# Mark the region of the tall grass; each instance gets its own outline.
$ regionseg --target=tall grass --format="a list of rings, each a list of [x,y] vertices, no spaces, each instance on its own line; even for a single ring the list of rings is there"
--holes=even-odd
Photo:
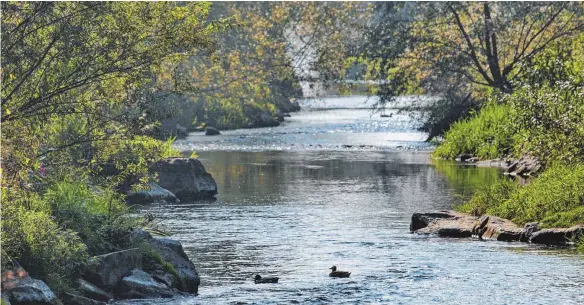
[[[513,125],[514,111],[510,106],[490,102],[478,112],[466,119],[453,124],[449,130],[444,134],[444,140],[434,153],[435,157],[450,159],[455,159],[459,154],[468,153],[483,159],[492,159],[507,155],[511,150],[514,131]]]
[[[521,186],[512,181],[503,180],[490,187],[477,192],[470,201],[456,208],[460,211],[479,215],[487,213],[509,219],[520,225],[534,221],[541,222],[543,227],[568,227],[572,225],[584,223],[584,165],[580,164],[574,165],[554,164],[546,169],[540,176],[527,185]]]

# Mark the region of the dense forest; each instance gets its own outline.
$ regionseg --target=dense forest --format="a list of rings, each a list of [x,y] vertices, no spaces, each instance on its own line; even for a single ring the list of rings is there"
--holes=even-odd
[[[132,190],[143,188],[152,178],[147,169],[162,158],[181,155],[171,145],[181,129],[191,131],[203,124],[223,129],[275,126],[279,114],[300,110],[294,101],[303,97],[302,83],[318,83],[348,95],[355,89],[346,79],[372,80],[367,89],[368,94],[379,99],[376,107],[381,110],[403,95],[437,96],[430,104],[427,99],[403,109],[422,121],[422,129],[439,145],[432,156],[451,160],[466,154],[481,159],[534,157],[542,167],[526,186],[505,180],[478,193],[458,209],[478,215],[488,213],[508,218],[519,224],[538,220],[546,226],[568,226],[584,222],[584,6],[581,2],[416,3],[304,2],[1,2],[1,25],[2,269],[18,263],[58,293],[68,292],[91,256],[134,247],[126,233],[135,228],[157,231],[155,219],[131,217],[120,186],[132,181]]]

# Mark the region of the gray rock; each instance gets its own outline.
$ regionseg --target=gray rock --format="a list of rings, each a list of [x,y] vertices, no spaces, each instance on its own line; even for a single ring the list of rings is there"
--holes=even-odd
[[[187,136],[188,133],[187,128],[179,124],[176,124],[176,135],[179,137],[183,137]]]
[[[275,119],[268,113],[262,111],[257,118],[255,125],[258,127],[272,127],[279,126],[279,122]]]
[[[193,263],[189,259],[184,250],[181,243],[172,239],[162,238],[154,238],[150,240],[150,242],[153,248],[163,259],[171,264],[177,272],[179,279],[179,283],[177,283],[176,288],[181,291],[196,294],[198,293],[198,287],[200,283],[200,278]]]
[[[471,237],[473,233],[473,229],[476,225],[478,218],[450,211],[439,211],[441,212],[427,213],[417,213],[413,214],[410,229],[413,232],[420,234],[435,234],[441,237],[451,237],[462,238]]]
[[[441,237],[447,237],[466,238],[475,236],[481,239],[488,239],[502,241],[518,241],[523,230],[508,220],[493,216],[488,216],[478,217],[470,215],[458,213],[453,211],[441,211],[433,213],[417,213],[413,214],[410,229],[413,232],[421,234],[435,234]]]
[[[219,130],[213,127],[206,127],[205,130],[205,135],[209,136],[220,135],[220,134]]]
[[[166,285],[156,281],[147,273],[138,269],[133,269],[128,276],[124,277],[117,288],[117,295],[125,299],[136,299],[159,298],[169,298],[175,295],[173,291]]]
[[[5,305],[11,305],[10,301],[3,295],[1,295],[0,298],[0,302],[3,302],[0,304]]]
[[[149,182],[149,189],[132,192],[128,195],[126,199],[128,203],[132,205],[137,204],[147,204],[155,202],[169,202],[173,203],[181,201],[172,193],[168,190],[161,187],[157,184],[153,182]]]
[[[112,299],[113,299],[113,296],[100,288],[82,279],[79,279],[77,283],[78,283],[78,289],[84,297],[100,301],[107,302]]]
[[[107,303],[100,301],[95,300],[85,297],[69,293],[65,293],[63,296],[63,301],[68,305],[106,305]]]
[[[519,240],[522,242],[528,242],[531,236],[540,229],[539,226],[540,224],[536,222],[531,222],[533,223],[529,223],[525,224],[524,228]]]
[[[150,274],[154,280],[164,284],[169,287],[177,287],[176,283],[175,285],[175,280],[173,275],[164,271],[160,270],[156,270],[150,273]]]
[[[159,185],[163,188],[168,190],[176,195],[180,200],[191,201],[211,198],[217,194],[217,184],[211,175],[207,172],[202,164],[199,160],[191,158],[169,158],[157,162],[150,170],[158,175]]]
[[[425,213],[413,213],[410,226],[410,231],[413,232],[426,227],[433,221],[437,219],[447,218],[453,218],[457,216],[448,211],[439,211],[441,212]]]
[[[13,305],[27,305],[31,304],[36,305],[56,305],[61,303],[51,289],[41,280],[31,278],[20,266],[2,273],[2,292],[3,298]]]
[[[573,239],[578,238],[584,236],[584,226],[579,225],[568,228],[559,228],[545,229],[538,231],[534,233],[530,236],[529,241],[536,244],[557,245],[564,245],[570,243]]]
[[[114,289],[122,278],[129,274],[132,269],[142,268],[142,254],[138,248],[135,248],[111,253],[98,256],[92,258],[85,276],[84,277],[87,281],[105,290],[110,291]]]
[[[500,241],[519,241],[524,229],[520,228],[510,221],[505,219],[494,216],[487,216],[482,218],[482,220],[480,225],[478,229],[481,232],[475,230],[478,234],[481,239],[488,239]]]

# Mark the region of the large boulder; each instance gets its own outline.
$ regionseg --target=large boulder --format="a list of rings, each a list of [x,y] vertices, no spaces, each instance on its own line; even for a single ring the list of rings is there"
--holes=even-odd
[[[127,202],[132,205],[137,204],[147,204],[155,202],[166,202],[175,203],[180,201],[173,193],[168,190],[161,187],[157,183],[150,182],[147,189],[129,193],[126,198]]]
[[[206,127],[205,130],[205,135],[209,136],[220,135],[220,134],[219,130],[213,127]]]
[[[147,232],[143,230],[137,230],[132,233],[132,240],[137,243],[146,243],[150,245],[155,252],[159,254],[162,259],[172,265],[174,275],[168,273],[164,266],[149,266],[154,270],[149,274],[156,280],[180,291],[194,294],[198,294],[198,287],[200,283],[200,278],[194,265],[190,260],[184,250],[180,242],[169,238],[154,238]]]
[[[471,237],[473,234],[473,228],[476,226],[477,218],[472,216],[461,214],[451,211],[439,211],[441,212],[429,213],[413,213],[412,220],[410,227],[410,231],[420,234],[434,234],[443,237],[453,237],[460,238]]]
[[[163,259],[171,264],[176,271],[178,278],[178,283],[176,283],[176,288],[181,291],[194,294],[198,294],[198,287],[200,283],[200,278],[194,265],[189,259],[184,250],[181,243],[178,241],[166,238],[151,238],[149,241],[153,248]]]
[[[519,241],[521,236],[523,233],[523,229],[517,226],[512,222],[508,220],[494,216],[484,216],[479,219],[478,225],[473,229],[473,235],[477,235],[481,239],[488,239],[502,241]]]
[[[82,296],[69,293],[65,293],[62,297],[63,301],[68,305],[106,305],[107,303]]]
[[[191,201],[211,198],[217,194],[217,184],[211,175],[207,172],[202,164],[199,160],[191,158],[168,158],[158,162],[152,167],[151,171],[157,174],[159,181],[159,185],[163,188],[168,190],[176,195],[180,200]]]
[[[413,213],[410,231],[420,234],[434,234],[443,237],[455,237],[459,238],[476,237],[480,239],[486,239],[502,241],[518,241],[524,229],[518,227],[508,220],[493,216],[484,216],[480,218],[475,216],[449,211],[440,211],[431,213]]]
[[[574,239],[584,237],[584,226],[580,225],[567,228],[559,228],[545,229],[538,231],[534,233],[530,236],[529,241],[536,244],[557,245],[562,245],[567,244],[573,241]]]
[[[77,291],[81,292],[82,296],[99,301],[106,302],[113,299],[113,295],[90,283],[80,278],[77,283],[78,284]]]
[[[87,271],[84,277],[87,281],[107,291],[112,291],[117,285],[119,281],[134,269],[142,269],[142,254],[138,248],[134,248],[126,250],[110,253],[93,257],[87,269]]]
[[[147,273],[138,269],[132,269],[130,274],[123,278],[117,288],[117,295],[125,299],[136,299],[159,298],[169,298],[174,296],[175,294],[169,287],[155,280]]]
[[[18,266],[11,270],[8,270],[2,273],[2,295],[10,304],[15,305],[57,305],[61,303],[51,289],[41,280],[31,278],[25,270],[19,266]]]

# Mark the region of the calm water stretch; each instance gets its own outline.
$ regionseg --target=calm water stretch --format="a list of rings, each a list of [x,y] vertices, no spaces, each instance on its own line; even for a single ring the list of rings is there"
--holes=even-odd
[[[395,113],[387,119],[363,109],[365,98],[353,97],[305,101],[303,105],[318,108],[295,113],[281,127],[228,131],[214,138],[193,134],[176,145],[186,151],[197,151],[202,162],[217,181],[220,193],[214,202],[149,205],[142,212],[151,212],[174,233],[173,238],[181,241],[201,276],[200,295],[194,299],[152,300],[150,304],[491,304],[584,304],[584,258],[567,251],[555,251],[525,244],[446,239],[409,234],[409,220],[413,212],[447,209],[478,185],[489,183],[500,175],[496,169],[465,167],[449,163],[433,164],[430,159],[431,146],[424,142],[425,135],[415,130],[416,124],[408,116]],[[349,279],[331,279],[327,275],[332,264],[353,273]],[[281,277],[279,284],[254,285],[252,277],[257,274]],[[124,304],[145,304],[143,300]]]

